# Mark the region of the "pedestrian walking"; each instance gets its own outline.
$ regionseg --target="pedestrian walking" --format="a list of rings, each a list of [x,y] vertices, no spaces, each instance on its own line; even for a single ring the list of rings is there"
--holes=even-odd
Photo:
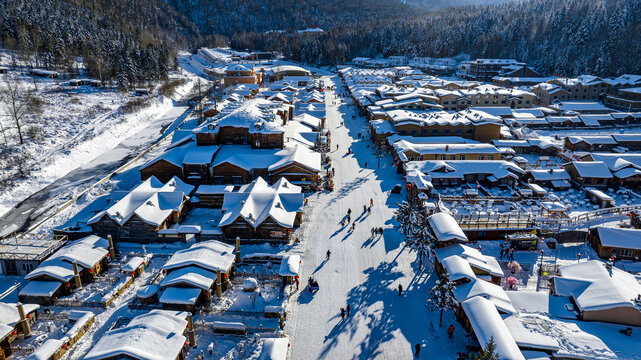
[[[363,212],[364,214],[367,210],[367,206],[365,204],[363,207]]]
[[[326,258],[329,259],[331,254],[331,251],[328,249],[326,253]]]
[[[371,214],[371,208],[367,208],[367,211],[368,215]]]
[[[365,167],[367,167],[367,162],[364,163]]]
[[[355,229],[355,227],[356,223],[354,223],[356,222],[352,223],[352,229],[351,227],[352,233]]]
[[[373,227],[371,229],[371,237],[373,238],[375,236],[375,232],[378,230]]]
[[[370,201],[370,207],[374,206],[373,205],[373,198],[371,198]]]
[[[297,291],[299,288],[299,280],[297,277],[295,280],[296,288]]]
[[[341,307],[340,309],[341,315],[341,320],[344,320],[345,316],[346,313],[344,308]]]
[[[347,217],[347,224],[350,224],[351,220],[351,218],[349,214]]]
[[[347,214],[350,215],[351,215],[351,208],[348,208]]]
[[[415,344],[415,357],[418,358],[419,358],[420,350],[421,348],[420,343],[416,343],[418,344]]]
[[[402,292],[403,288],[401,284],[399,284],[398,287],[398,293],[399,295],[398,294],[399,298],[402,294]]]
[[[347,316],[349,317],[350,316],[350,312],[351,308],[349,304],[348,303],[346,308],[347,312]]]
[[[339,148],[339,144],[337,144],[337,151]]]
[[[382,235],[383,235],[383,228],[381,227],[379,227],[379,234]]]
[[[448,337],[451,338],[453,337],[454,330],[454,326],[453,325],[449,325],[451,326],[447,329]]]

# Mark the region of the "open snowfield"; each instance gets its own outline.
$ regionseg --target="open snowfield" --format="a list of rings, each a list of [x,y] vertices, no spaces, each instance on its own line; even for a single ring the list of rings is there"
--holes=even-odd
[[[401,235],[393,229],[393,213],[396,203],[403,199],[402,195],[389,194],[392,187],[401,180],[388,158],[383,159],[379,169],[368,145],[366,120],[360,117],[351,120],[356,111],[348,99],[340,100],[339,106],[328,105],[328,127],[332,135],[332,165],[336,170],[334,191],[319,193],[310,197],[310,213],[306,215],[310,221],[301,231],[303,261],[301,286],[311,275],[318,280],[321,289],[313,294],[302,288],[291,300],[293,308],[285,329],[292,339],[291,359],[411,359],[416,342],[422,345],[421,358],[455,358],[457,352],[465,349],[463,330],[453,320],[453,314],[444,315],[444,327],[439,327],[438,314],[427,311],[425,306],[429,290],[434,284],[436,276],[430,263],[422,272],[416,272],[417,264],[415,253],[404,246]],[[354,232],[340,226],[340,219],[346,215],[348,208],[352,208],[352,218],[357,224]],[[455,339],[448,339],[445,331],[450,322],[456,324]],[[342,322],[339,309],[348,305],[352,314]],[[385,227],[383,236],[371,237],[371,227]],[[370,197],[375,201],[371,214],[363,213],[363,205],[369,205]],[[334,100],[334,92],[326,91],[328,104]],[[339,90],[340,78],[332,76],[331,80]],[[400,283],[405,290],[399,298],[397,288]],[[345,155],[350,145],[354,154]],[[325,259],[328,248],[332,257]],[[345,127],[340,127],[340,121],[345,121]],[[357,138],[360,132],[365,139]]]

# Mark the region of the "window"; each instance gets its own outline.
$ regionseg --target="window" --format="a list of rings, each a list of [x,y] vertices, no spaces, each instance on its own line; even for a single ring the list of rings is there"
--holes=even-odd
[[[407,135],[407,130],[401,130],[399,131],[400,135]]]
[[[457,102],[458,101],[454,100],[453,99],[452,104],[457,104]]]
[[[424,136],[430,135],[429,134],[429,130],[427,129],[422,129],[421,131],[421,135]]]
[[[418,134],[418,130],[411,130],[411,135],[413,136],[417,136]]]
[[[471,129],[467,129],[466,132],[466,134],[471,135],[473,132],[473,130]]]
[[[489,104],[489,102],[490,101],[486,100],[485,99],[484,104],[488,105],[486,104]]]
[[[486,157],[482,154],[479,155],[479,160],[484,160],[485,158]]]
[[[506,100],[502,100],[501,103],[502,104],[506,104]]]
[[[437,129],[432,129],[432,136],[438,136],[439,134],[439,130]]]
[[[450,159],[448,160],[456,160],[456,155],[450,155]]]
[[[618,251],[619,257],[632,257],[633,253],[632,249],[619,249]]]
[[[445,105],[448,105],[449,103],[449,101],[443,101],[444,106]]]
[[[214,184],[217,185],[223,185],[224,183],[224,177],[222,176],[214,176]]]
[[[526,104],[530,104],[530,100],[526,100]]]
[[[460,160],[465,160],[465,155],[460,155],[459,161]]]
[[[488,155],[488,160],[494,160],[494,155]]]
[[[456,129],[455,132],[456,135],[458,136],[462,135],[463,132],[462,129]]]
[[[440,160],[446,160],[446,155],[441,155],[440,158]]]
[[[233,185],[241,185],[242,183],[242,177],[240,176],[234,176],[233,175],[232,180]]]
[[[444,129],[443,134],[445,135],[449,135],[451,134],[451,130],[449,129]]]

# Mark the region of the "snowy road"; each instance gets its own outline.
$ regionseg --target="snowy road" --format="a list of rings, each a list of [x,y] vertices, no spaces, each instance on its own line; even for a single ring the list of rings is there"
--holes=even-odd
[[[32,224],[38,223],[42,219],[46,218],[54,209],[66,200],[79,193],[105,176],[119,168],[147,148],[175,129],[191,111],[185,106],[174,106],[164,114],[151,119],[146,127],[132,132],[130,136],[118,144],[112,149],[102,154],[92,161],[81,166],[63,176],[54,182],[25,199],[10,210],[0,218],[0,237],[11,233],[25,230]]]
[[[431,267],[417,275],[415,253],[404,247],[401,236],[393,229],[393,213],[395,205],[404,198],[400,195],[390,194],[390,189],[402,180],[388,158],[382,160],[380,170],[376,166],[376,160],[368,147],[366,120],[360,117],[352,118],[357,111],[348,98],[337,106],[331,105],[335,98],[333,91],[327,91],[327,118],[332,137],[331,163],[335,169],[335,190],[330,193],[320,193],[311,197],[306,227],[302,229],[303,264],[301,278],[301,290],[291,298],[292,310],[285,330],[292,338],[291,359],[412,359],[415,343],[422,343],[421,358],[455,359],[456,352],[465,349],[462,331],[458,325],[456,333],[462,338],[448,339],[445,330],[453,318],[452,314],[444,315],[444,328],[438,328],[438,314],[426,312],[425,302],[436,277]],[[357,224],[354,232],[340,226],[341,217],[345,216],[349,207],[352,211],[352,219]],[[313,295],[302,287],[312,275],[319,281],[320,290]],[[371,227],[385,227],[384,236],[371,237]],[[351,315],[341,322],[340,307],[351,306]],[[375,199],[371,214],[363,213],[363,205],[369,205],[370,198]],[[397,284],[403,284],[403,296],[398,296]],[[336,76],[331,79],[339,89],[340,79]],[[351,146],[354,154],[346,155],[346,150]],[[325,259],[328,248],[332,254],[329,260]],[[340,127],[340,121],[345,121],[345,127]],[[461,346],[453,346],[453,340]]]

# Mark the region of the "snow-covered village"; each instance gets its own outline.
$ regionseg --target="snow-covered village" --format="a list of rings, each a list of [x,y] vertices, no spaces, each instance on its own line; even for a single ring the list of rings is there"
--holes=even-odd
[[[60,0],[57,10],[43,13],[39,0],[24,8],[18,0],[0,3],[0,330],[0,359],[59,360],[136,359],[140,360],[477,359],[641,359],[641,69],[610,57],[551,64],[524,41],[508,56],[487,38],[485,49],[418,52],[414,49],[366,51],[336,40],[347,33],[321,21],[254,25],[264,31],[233,36],[222,24],[253,9],[244,3],[213,31],[181,1],[136,0],[107,9],[102,5]],[[542,6],[581,13],[629,11],[618,32],[640,23],[641,9],[637,1],[554,2],[550,0],[441,3],[421,1],[374,0],[370,5],[373,19],[392,15],[379,7],[395,2],[397,17],[420,8],[433,23],[454,14],[474,22],[478,12],[500,16]],[[140,23],[148,30],[123,31],[130,5],[164,19]],[[47,35],[65,31],[60,16],[76,20],[82,40]],[[86,21],[97,11],[105,16],[96,25]],[[361,14],[346,0],[344,14]],[[226,43],[206,34],[230,35]],[[317,61],[309,61],[310,52],[319,51]],[[214,6],[193,1],[189,6]],[[12,22],[18,14],[29,20]],[[538,32],[552,31],[549,23]]]

